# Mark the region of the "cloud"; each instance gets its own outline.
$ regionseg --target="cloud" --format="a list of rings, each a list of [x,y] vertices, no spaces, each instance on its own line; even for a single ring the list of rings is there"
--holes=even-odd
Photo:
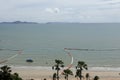
[[[112,21],[117,20],[115,21],[120,21],[120,15],[119,17],[120,11],[120,1],[118,0],[0,0],[0,21],[11,20],[22,20],[42,22],[53,21],[66,21],[73,22],[71,21],[82,22],[91,22],[104,21],[102,22],[108,21]]]
[[[60,11],[60,9],[58,8],[46,8],[45,11],[51,13],[59,13]]]

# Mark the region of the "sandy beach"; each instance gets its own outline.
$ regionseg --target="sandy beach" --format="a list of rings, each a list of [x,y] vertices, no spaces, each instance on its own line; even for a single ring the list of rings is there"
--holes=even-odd
[[[14,72],[15,72],[19,73],[20,77],[21,77],[25,80],[28,80],[32,79],[37,80],[43,80],[45,78],[48,80],[52,80],[52,74],[55,72],[57,71],[55,71],[51,69],[52,70],[48,69],[41,69],[35,68],[37,69],[33,68],[35,69],[31,68],[27,67],[29,68],[12,68],[14,74]],[[91,71],[87,70],[89,71],[83,71],[83,75],[86,75],[84,74],[89,73],[91,78],[90,80],[93,80],[93,77],[96,76],[96,75],[100,77],[100,79],[98,80],[120,80],[120,75],[119,74],[120,72],[116,71]],[[69,76],[69,80],[78,80],[73,76]],[[65,80],[63,75],[60,75],[60,80]],[[73,72],[75,76],[75,69]],[[84,80],[86,80],[85,78]]]

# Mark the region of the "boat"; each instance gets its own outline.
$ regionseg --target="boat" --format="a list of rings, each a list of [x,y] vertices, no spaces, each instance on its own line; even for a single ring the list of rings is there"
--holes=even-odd
[[[26,62],[30,62],[30,63],[34,62],[31,58],[30,59],[26,59]]]

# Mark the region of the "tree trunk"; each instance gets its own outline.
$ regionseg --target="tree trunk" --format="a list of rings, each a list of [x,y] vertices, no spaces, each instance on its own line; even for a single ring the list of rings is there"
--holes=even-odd
[[[82,80],[82,70],[79,71],[79,76],[80,80]]]
[[[68,76],[67,74],[66,80],[68,80]]]
[[[82,80],[81,76],[80,78],[79,76],[80,80]]]
[[[59,70],[57,70],[57,80],[59,80]]]

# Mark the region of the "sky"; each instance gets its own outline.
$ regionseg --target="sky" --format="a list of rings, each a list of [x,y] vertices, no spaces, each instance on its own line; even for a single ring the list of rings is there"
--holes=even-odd
[[[16,21],[18,20],[22,21],[37,22],[41,23],[48,22],[74,22],[87,23],[110,22],[120,22],[120,0],[0,0],[0,22],[5,21]]]

